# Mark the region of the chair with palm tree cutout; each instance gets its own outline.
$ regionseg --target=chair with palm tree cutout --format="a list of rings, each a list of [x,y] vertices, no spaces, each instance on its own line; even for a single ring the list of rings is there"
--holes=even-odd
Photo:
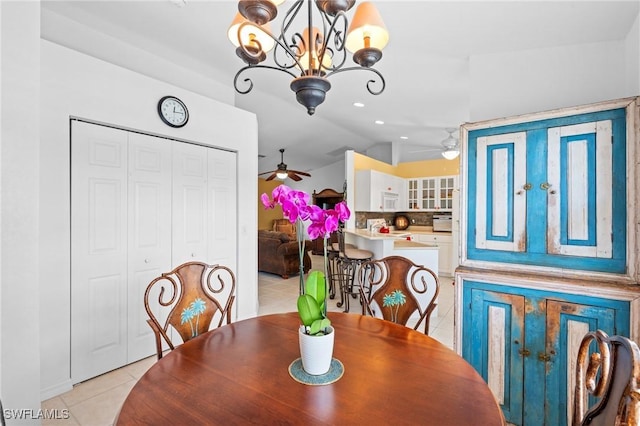
[[[436,300],[439,293],[439,281],[437,275],[431,270],[422,265],[417,265],[409,259],[399,256],[390,256],[382,259],[365,262],[360,265],[358,276],[361,298],[368,314],[377,317],[410,327],[417,330],[423,325],[425,335],[429,333],[430,316],[437,305]],[[415,320],[415,326],[410,326]]]
[[[225,321],[228,325],[231,321],[232,308],[235,297],[235,275],[228,267],[220,265],[210,265],[200,262],[187,262],[177,267],[170,272],[164,273],[150,282],[145,292],[144,299],[145,308],[149,316],[148,323],[154,332],[158,359],[162,358],[163,348],[163,340],[172,351],[175,347],[170,334],[175,340],[179,337],[185,342],[209,330],[212,323],[219,328]]]
[[[579,348],[576,369],[576,381],[574,394],[572,426],[579,426],[624,426],[640,426],[640,351],[636,343],[626,337],[618,336],[609,336],[601,330],[597,330],[587,333],[583,338]],[[588,399],[592,400],[591,407],[587,410]],[[588,394],[592,395],[591,399]]]

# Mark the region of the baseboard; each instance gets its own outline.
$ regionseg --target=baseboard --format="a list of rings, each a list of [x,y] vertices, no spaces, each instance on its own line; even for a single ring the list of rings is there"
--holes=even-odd
[[[41,397],[41,401],[44,401],[48,399],[52,398],[68,391],[72,390],[73,386],[71,380],[69,379],[63,382],[47,388],[41,389],[40,393]]]

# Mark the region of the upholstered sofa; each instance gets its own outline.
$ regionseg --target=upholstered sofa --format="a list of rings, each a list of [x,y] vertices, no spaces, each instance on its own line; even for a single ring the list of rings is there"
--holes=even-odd
[[[258,230],[258,270],[279,275],[286,279],[291,275],[299,274],[299,257],[298,242],[290,235],[286,233],[267,230]],[[311,248],[311,241],[305,241],[303,263],[304,267],[303,271],[306,273],[311,269],[311,259],[308,252]]]

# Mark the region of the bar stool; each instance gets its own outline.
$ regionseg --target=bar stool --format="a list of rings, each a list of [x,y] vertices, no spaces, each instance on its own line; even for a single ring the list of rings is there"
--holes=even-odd
[[[327,246],[327,257],[328,261],[327,263],[328,275],[327,279],[329,287],[329,296],[331,300],[335,298],[336,287],[340,287],[340,279],[339,256],[340,251],[339,242],[334,242]],[[351,249],[356,249],[355,245],[346,243],[344,248]],[[343,296],[341,292],[341,301]],[[338,306],[342,306],[341,302]]]
[[[349,294],[355,299],[359,294],[358,284],[355,280],[356,271],[361,264],[373,258],[373,251],[359,249],[350,244],[345,244],[343,230],[338,230],[338,239],[339,251],[336,263],[337,271],[336,275],[338,279],[340,287],[341,299],[336,305],[341,308],[344,303],[344,312],[349,312]],[[364,306],[361,300],[362,310],[364,316]]]

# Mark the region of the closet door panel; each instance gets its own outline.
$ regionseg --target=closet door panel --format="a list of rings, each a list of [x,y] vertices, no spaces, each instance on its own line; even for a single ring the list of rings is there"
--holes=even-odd
[[[237,180],[236,173],[237,168],[236,163],[237,157],[236,153],[215,149],[208,149],[208,169],[209,173],[208,186],[208,201],[211,220],[208,235],[209,258],[211,262],[226,265],[236,272],[236,229],[237,213],[236,184]]]
[[[127,361],[132,362],[153,354],[155,350],[154,336],[147,322],[148,316],[144,307],[144,293],[149,282],[162,273],[172,270],[171,259],[171,143],[164,139],[130,132],[128,150],[129,165],[128,182],[129,191],[128,204],[129,227],[128,232],[128,352]]]
[[[71,377],[74,384],[126,364],[126,336],[127,276],[127,133],[120,130],[74,121],[72,125],[71,162],[71,270]]]
[[[207,148],[186,143],[172,142],[173,158],[173,202],[172,233],[173,237],[172,246],[172,260],[173,268],[187,261],[198,261],[209,262],[207,251],[207,233],[211,223],[207,212],[208,170]]]

